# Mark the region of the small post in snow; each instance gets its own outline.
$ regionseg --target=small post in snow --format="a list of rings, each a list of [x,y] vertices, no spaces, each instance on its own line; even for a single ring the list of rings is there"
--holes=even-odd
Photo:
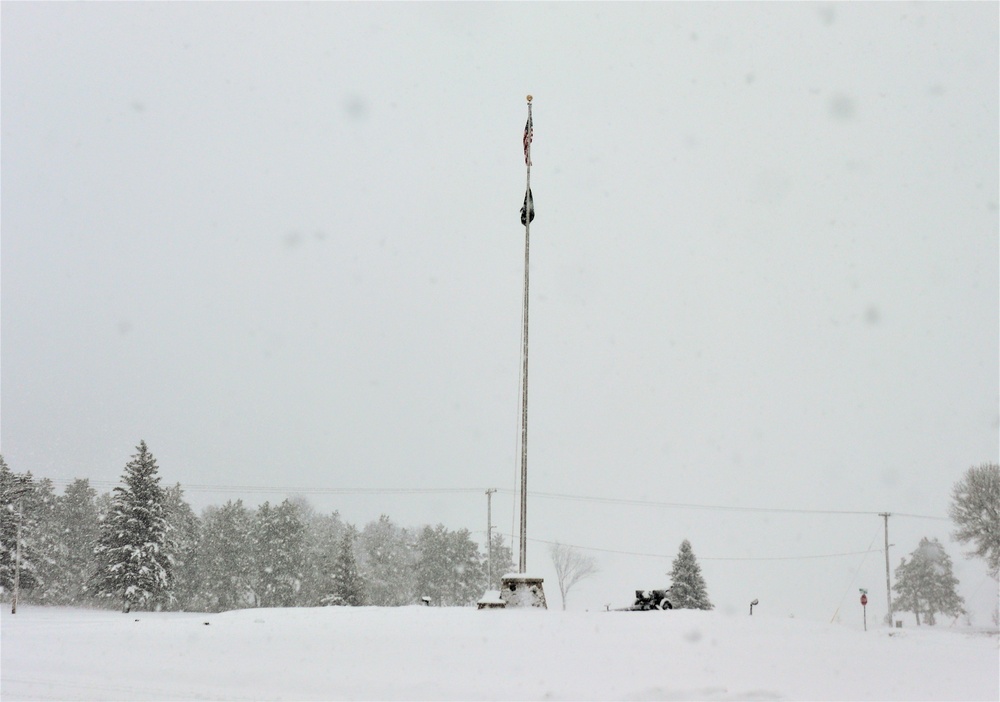
[[[863,608],[863,612],[864,630],[867,631],[867,625],[866,606],[868,601],[867,594],[867,589],[860,588],[861,595],[860,602]]]

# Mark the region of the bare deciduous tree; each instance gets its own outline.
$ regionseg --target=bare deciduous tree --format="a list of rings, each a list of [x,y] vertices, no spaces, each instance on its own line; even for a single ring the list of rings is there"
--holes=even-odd
[[[556,571],[562,602],[562,610],[566,609],[567,594],[576,583],[598,572],[597,561],[592,557],[581,554],[571,547],[559,543],[555,543],[550,546],[550,552]]]

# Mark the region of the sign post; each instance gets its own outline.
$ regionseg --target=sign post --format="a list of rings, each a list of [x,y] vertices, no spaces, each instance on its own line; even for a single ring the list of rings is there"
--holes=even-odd
[[[860,601],[863,608],[864,626],[864,630],[867,631],[867,625],[866,606],[868,601],[866,589],[860,589],[861,594]]]

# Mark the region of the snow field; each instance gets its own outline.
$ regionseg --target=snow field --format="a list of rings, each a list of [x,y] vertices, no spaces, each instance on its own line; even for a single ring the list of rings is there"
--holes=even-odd
[[[0,613],[0,699],[7,700],[603,700],[995,700],[1000,698],[1000,662],[997,636],[965,628],[873,629],[868,632],[803,620],[728,616],[715,612],[578,612],[415,607],[395,608],[348,607],[246,610],[217,614],[131,613],[58,608],[22,607],[17,614]]]

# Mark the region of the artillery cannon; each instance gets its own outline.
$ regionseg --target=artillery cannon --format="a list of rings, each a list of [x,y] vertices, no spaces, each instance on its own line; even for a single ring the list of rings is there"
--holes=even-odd
[[[666,610],[673,609],[671,588],[664,590],[660,589],[648,590],[636,590],[635,600],[632,606],[628,608],[631,611]]]

